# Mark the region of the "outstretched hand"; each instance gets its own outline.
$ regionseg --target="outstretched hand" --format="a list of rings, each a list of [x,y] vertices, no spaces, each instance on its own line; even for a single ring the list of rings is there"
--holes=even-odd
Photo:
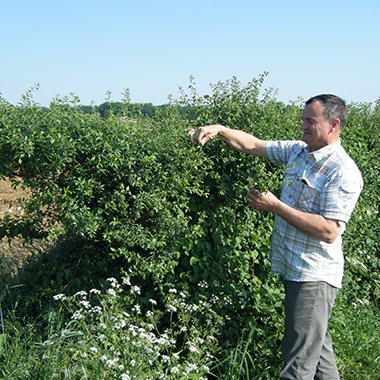
[[[200,144],[202,147],[208,141],[214,138],[219,132],[222,126],[218,125],[210,125],[208,126],[203,126],[196,129],[191,129],[188,134],[189,134],[192,143],[195,144]]]

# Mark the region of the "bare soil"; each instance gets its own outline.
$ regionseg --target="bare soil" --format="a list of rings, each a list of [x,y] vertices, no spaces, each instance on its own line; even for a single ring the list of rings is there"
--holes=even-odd
[[[25,261],[25,259],[29,257],[35,249],[34,245],[25,245],[22,238],[13,238],[10,245],[6,237],[0,241],[0,263],[1,269],[0,273],[9,272],[15,272],[22,266]],[[20,205],[19,201],[21,198],[25,198],[29,196],[29,191],[24,189],[20,186],[16,189],[12,187],[12,182],[8,179],[0,179],[0,219],[7,215],[13,216],[18,215],[22,215],[23,211]]]
[[[24,198],[29,196],[28,190],[25,190],[20,187],[13,189],[10,179],[4,179],[0,178],[0,218],[3,218],[6,214],[23,213],[19,204],[19,199]]]

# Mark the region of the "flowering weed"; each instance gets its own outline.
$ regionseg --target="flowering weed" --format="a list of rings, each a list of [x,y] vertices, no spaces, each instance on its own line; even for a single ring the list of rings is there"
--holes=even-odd
[[[143,308],[139,299],[142,290],[136,285],[131,285],[129,279],[124,279],[123,284],[110,277],[107,281],[109,287],[101,290],[93,289],[89,292],[78,292],[72,296],[58,294],[52,298],[71,313],[70,319],[61,331],[55,331],[39,346],[44,364],[50,366],[52,358],[61,362],[61,372],[69,373],[74,378],[80,374],[84,374],[90,378],[141,379],[146,378],[156,379],[163,378],[168,379],[195,378],[200,379],[210,371],[207,364],[212,356],[218,349],[216,336],[217,324],[213,330],[208,326],[206,330],[196,322],[195,314],[203,313],[210,322],[214,320],[208,305],[200,306],[186,304],[186,294],[173,288],[169,290],[162,310],[156,309],[157,300],[149,299],[150,309]],[[170,322],[167,326],[163,321],[165,314]]]

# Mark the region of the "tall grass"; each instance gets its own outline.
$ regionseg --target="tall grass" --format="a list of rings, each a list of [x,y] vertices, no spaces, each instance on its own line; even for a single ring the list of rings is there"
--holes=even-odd
[[[352,304],[342,303],[342,297],[338,299],[334,309],[330,325],[331,332],[333,339],[338,365],[343,380],[376,380],[380,379],[380,311],[375,304],[368,301],[359,299]]]
[[[125,273],[119,281],[111,276],[100,287],[71,294],[57,293],[42,307],[40,315],[32,319],[22,314],[22,297],[27,296],[27,288],[21,284],[10,286],[3,284],[0,296],[1,327],[0,344],[0,377],[7,379],[173,379],[248,379],[253,380],[277,378],[281,364],[279,339],[256,342],[252,339],[258,326],[254,323],[244,331],[237,346],[223,351],[218,343],[218,330],[223,328],[223,320],[214,315],[209,299],[201,299],[198,305],[188,303],[188,295],[184,289],[167,288],[162,303],[147,298],[140,287],[133,283],[133,274]],[[374,304],[364,299],[347,305],[347,299],[343,293],[338,298],[330,324],[339,369],[343,380],[380,379],[380,313]]]

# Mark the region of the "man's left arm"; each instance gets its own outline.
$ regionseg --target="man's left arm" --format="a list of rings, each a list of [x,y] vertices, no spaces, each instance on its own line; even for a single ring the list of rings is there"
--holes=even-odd
[[[333,243],[339,234],[341,227],[338,221],[333,219],[327,219],[321,215],[304,212],[296,209],[286,204],[279,199],[272,193],[268,191],[259,193],[261,192],[254,188],[248,191],[247,198],[248,204],[255,209],[266,211],[270,211],[276,214],[298,230],[318,240],[328,243]]]

